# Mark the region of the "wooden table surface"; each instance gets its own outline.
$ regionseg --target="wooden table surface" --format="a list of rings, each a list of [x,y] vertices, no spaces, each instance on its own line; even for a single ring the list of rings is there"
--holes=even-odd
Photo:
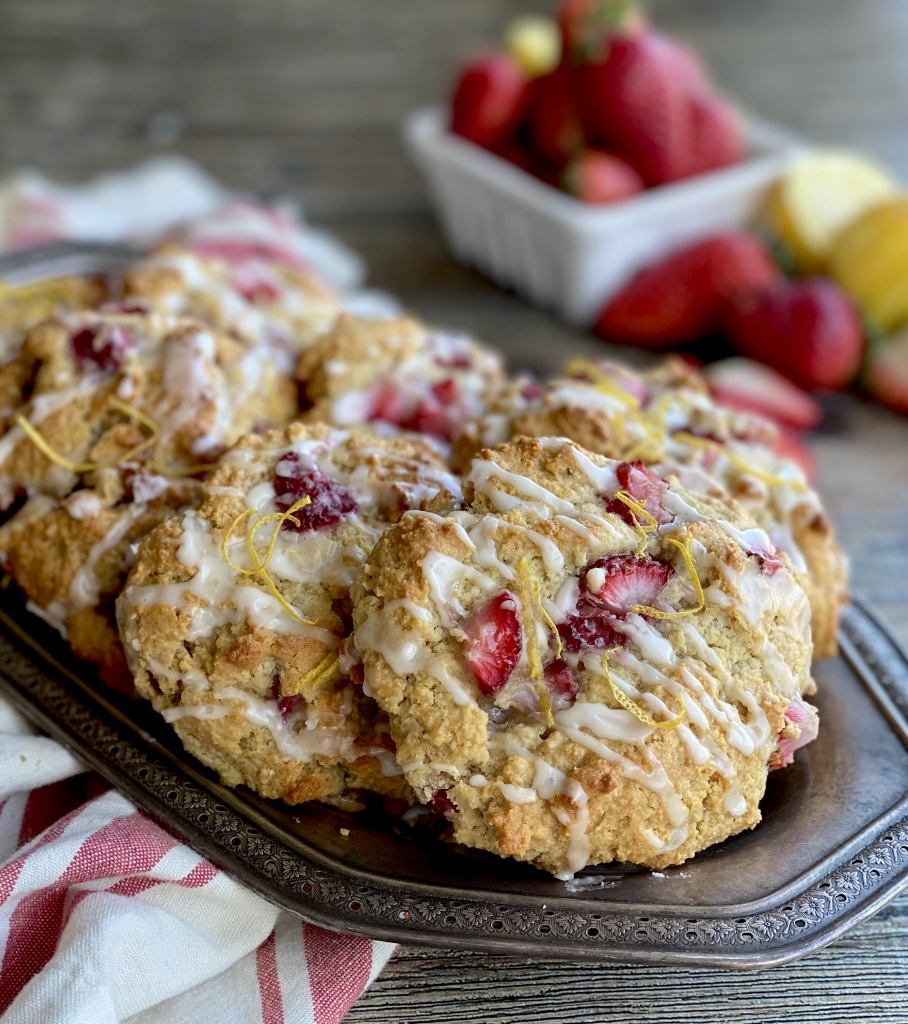
[[[427,318],[467,328],[506,351],[514,363],[554,368],[568,355],[602,348],[453,263],[438,234],[418,178],[406,161],[398,136],[399,120],[410,108],[443,98],[458,58],[493,41],[507,18],[519,10],[550,10],[542,0],[133,0],[0,0],[0,175],[29,165],[72,182],[174,148],[198,160],[228,186],[294,196],[314,221],[336,232],[367,256],[373,284],[390,289]],[[559,963],[404,947],[347,1019],[353,1024],[445,1021],[483,1024],[717,1021],[908,1022],[908,897],[903,897],[833,946],[798,964],[758,973]],[[650,4],[660,21],[703,49],[722,85],[755,111],[825,141],[857,145],[887,161],[908,180],[908,1],[888,0],[665,0]],[[837,429],[815,439],[820,485],[852,560],[854,588],[881,609],[908,645],[908,423],[857,398],[837,404]]]

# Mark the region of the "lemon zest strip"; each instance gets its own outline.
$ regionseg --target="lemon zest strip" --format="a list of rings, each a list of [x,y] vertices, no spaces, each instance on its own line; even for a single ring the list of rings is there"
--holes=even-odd
[[[235,518],[221,542],[221,554],[230,568],[243,575],[260,577],[272,595],[290,616],[304,625],[315,626],[316,622],[306,619],[299,615],[280,593],[267,570],[267,566],[273,554],[279,532],[284,522],[289,521],[299,527],[299,520],[294,517],[295,512],[311,503],[311,499],[307,496],[300,499],[284,512],[273,513],[263,516],[256,509],[246,509]],[[236,565],[230,558],[227,552],[227,546],[236,527],[246,518],[254,515],[261,517],[247,530],[246,541],[247,549],[253,562],[253,569],[246,569]],[[268,522],[274,522],[275,526],[264,559],[260,559],[259,555],[254,546],[255,536],[259,529]]]
[[[38,449],[52,462],[71,472],[79,474],[106,468],[113,468],[130,460],[154,444],[160,438],[160,430],[152,419],[134,407],[112,396],[108,401],[112,406],[149,429],[151,435],[129,450],[116,462],[111,463],[93,462],[75,463],[56,451],[25,416],[18,414],[15,418],[16,423]]]
[[[314,668],[300,678],[296,684],[297,690],[305,686],[314,686],[330,680],[339,669],[339,655],[333,652],[328,655]]]
[[[676,729],[685,720],[687,713],[687,707],[682,695],[678,698],[682,710],[672,719],[668,721],[657,721],[649,715],[637,704],[622,691],[614,681],[610,672],[607,656],[609,652],[605,652],[603,656],[602,667],[614,698],[620,706],[631,713],[644,724],[655,729],[664,731]]]
[[[550,698],[544,678],[544,673],[537,635],[535,618],[533,614],[533,602],[534,590],[538,595],[538,585],[531,572],[527,558],[523,558],[517,565],[517,574],[522,584],[520,597],[521,617],[528,661],[532,679],[538,684],[537,689],[540,700],[540,706],[546,718],[547,724],[551,726],[554,720],[552,715]]]
[[[690,538],[683,542],[673,538],[668,538],[668,542],[674,545],[680,551],[686,567],[697,594],[698,602],[696,606],[690,608],[672,611],[664,611],[645,605],[633,605],[631,611],[640,614],[661,619],[674,619],[694,614],[702,610],[705,604],[705,598],[701,583],[697,574],[690,548]]]
[[[645,549],[648,535],[658,528],[658,522],[652,514],[648,512],[644,506],[631,497],[627,491],[622,490],[615,493],[614,497],[628,507],[634,520],[633,524],[639,535],[640,539],[636,552],[637,556],[641,555]]]
[[[593,363],[585,360],[573,360],[565,367],[565,372],[570,376],[588,376],[592,384],[599,391],[622,402],[628,406],[636,410],[640,408],[640,400],[634,395],[624,390],[605,373]]]
[[[725,445],[707,438],[701,438],[687,432],[681,431],[672,434],[672,438],[694,447],[706,448],[719,452],[734,466],[742,472],[752,476],[771,486],[789,487],[797,491],[806,492],[809,488],[803,481],[779,476],[763,471],[741,456],[730,450]]]

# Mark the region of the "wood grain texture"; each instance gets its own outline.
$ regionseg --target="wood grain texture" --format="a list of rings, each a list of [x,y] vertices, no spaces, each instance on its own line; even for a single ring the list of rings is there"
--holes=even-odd
[[[446,96],[457,59],[488,45],[517,10],[549,11],[555,0],[128,0],[0,0],[0,174],[33,165],[62,180],[74,180],[175,148],[200,162],[229,186],[296,197],[315,221],[335,231],[367,256],[374,284],[395,291],[415,312],[474,332],[505,350],[514,364],[553,370],[568,355],[602,352],[601,346],[501,291],[449,258],[428,211],[425,194],[399,143],[398,124],[406,111]],[[758,973],[552,963],[405,947],[350,1014],[349,1024],[584,1022],[595,1024],[671,1024],[695,1022],[908,1022],[904,977],[908,971],[908,896],[828,949],[798,964]],[[703,50],[722,85],[748,107],[818,139],[863,147],[908,176],[908,2],[891,0],[652,0],[655,17]],[[851,557],[855,589],[870,597],[908,645],[908,424],[857,398],[836,403],[840,428],[815,442],[821,487]]]

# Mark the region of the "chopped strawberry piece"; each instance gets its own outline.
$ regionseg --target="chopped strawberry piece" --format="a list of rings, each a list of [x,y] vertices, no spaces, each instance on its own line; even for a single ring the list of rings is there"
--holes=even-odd
[[[602,608],[618,616],[626,614],[636,605],[652,605],[673,574],[672,566],[651,559],[622,556],[613,556],[596,561],[585,569],[581,584],[581,599],[578,605]]]
[[[285,720],[291,718],[301,707],[304,703],[304,697],[301,695],[293,695],[287,696],[283,695],[281,691],[279,678],[275,677],[272,686],[272,696],[275,701],[282,716]]]
[[[769,769],[784,768],[793,762],[795,751],[814,740],[818,736],[819,721],[816,709],[798,696],[791,700],[784,714],[787,724],[779,735],[778,747],[769,759]]]
[[[275,504],[278,511],[285,512],[297,501],[305,497],[310,497],[310,503],[294,512],[293,517],[299,521],[298,527],[288,519],[282,523],[281,528],[298,532],[316,531],[335,525],[348,515],[356,512],[359,506],[355,499],[339,484],[324,474],[314,463],[291,451],[282,458],[276,467],[274,486],[276,497]]]
[[[448,817],[458,809],[450,798],[445,790],[439,789],[433,793],[430,801],[430,805],[433,811],[438,815],[442,817]]]
[[[631,462],[623,462],[617,467],[616,474],[621,489],[627,492],[630,497],[639,504],[661,525],[670,521],[672,517],[662,505],[662,499],[668,488],[668,484],[648,470],[641,461]],[[634,512],[628,505],[616,498],[608,499],[606,507],[609,512],[621,516],[630,526],[635,524]]]
[[[113,372],[123,364],[130,350],[136,347],[136,339],[133,333],[120,325],[102,323],[91,327],[84,327],[75,332],[71,339],[72,350],[80,369],[85,370],[90,363],[105,372]]]
[[[536,382],[530,381],[523,388],[521,392],[521,397],[527,401],[532,401],[541,398],[544,393],[542,386]]]
[[[445,440],[451,440],[459,419],[460,393],[456,380],[449,379],[430,386],[429,393],[422,397],[412,413],[398,421],[401,427]]]
[[[510,592],[504,591],[483,605],[463,626],[466,637],[464,655],[474,673],[480,690],[485,695],[494,695],[506,684],[520,658],[522,649],[522,629],[516,600]]]
[[[400,425],[405,415],[405,398],[399,389],[389,384],[381,384],[371,393],[369,409],[365,419],[372,421],[382,421],[396,425]]]
[[[556,660],[545,668],[544,676],[552,701],[554,710],[561,710],[572,705],[575,701],[580,689],[579,682],[567,663],[561,660]]]
[[[592,648],[604,650],[623,645],[626,637],[611,626],[615,618],[602,609],[589,609],[585,611],[578,606],[578,613],[557,626],[564,650],[574,653],[583,649]]]

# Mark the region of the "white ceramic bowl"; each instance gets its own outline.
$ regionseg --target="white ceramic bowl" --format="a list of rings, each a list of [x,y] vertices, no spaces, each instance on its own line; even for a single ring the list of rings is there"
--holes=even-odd
[[[715,232],[749,224],[767,190],[804,144],[789,131],[755,119],[748,122],[749,157],[742,163],[675,184],[652,189],[622,203],[601,207],[588,206],[549,186],[497,156],[451,133],[446,110],[440,107],[418,109],[407,118],[402,131],[411,154],[425,177],[448,241],[456,256],[538,305],[556,310],[569,324],[589,326],[603,305],[637,270],[665,254]]]

